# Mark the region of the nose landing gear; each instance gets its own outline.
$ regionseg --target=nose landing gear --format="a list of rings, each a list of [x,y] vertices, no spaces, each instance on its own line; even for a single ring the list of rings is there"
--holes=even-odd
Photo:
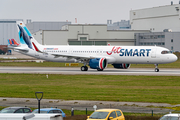
[[[155,64],[156,68],[155,66],[155,72],[159,72],[158,65],[159,64]]]

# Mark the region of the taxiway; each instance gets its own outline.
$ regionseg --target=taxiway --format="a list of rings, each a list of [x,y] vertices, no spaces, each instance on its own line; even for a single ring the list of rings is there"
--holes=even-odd
[[[137,68],[121,69],[107,68],[103,71],[98,71],[95,69],[90,69],[90,67],[88,71],[81,71],[79,67],[0,67],[0,73],[22,73],[43,74],[78,74],[85,74],[102,75],[145,75],[162,76],[180,76],[180,69],[174,69],[164,68],[160,68],[160,71],[155,73],[154,68]]]

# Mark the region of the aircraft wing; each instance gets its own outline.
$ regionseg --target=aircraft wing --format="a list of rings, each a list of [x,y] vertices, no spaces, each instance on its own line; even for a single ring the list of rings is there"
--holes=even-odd
[[[79,59],[93,59],[98,57],[93,56],[85,55],[87,56],[82,55],[84,56],[80,55],[76,55],[68,54],[60,54],[56,53],[58,54],[55,53],[53,54],[51,54],[55,56],[55,58],[60,57],[66,57],[72,59],[70,58]]]
[[[28,52],[30,50],[27,48],[17,47],[11,46],[6,47],[9,49],[20,50],[18,51]]]

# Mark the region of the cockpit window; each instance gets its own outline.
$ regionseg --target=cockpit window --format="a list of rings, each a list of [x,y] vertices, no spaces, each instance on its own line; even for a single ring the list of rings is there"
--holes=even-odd
[[[170,51],[162,51],[161,54],[165,54],[172,53]]]

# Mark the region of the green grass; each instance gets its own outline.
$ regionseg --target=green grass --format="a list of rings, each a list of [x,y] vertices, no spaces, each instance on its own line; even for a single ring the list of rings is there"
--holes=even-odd
[[[131,76],[109,75],[58,75],[50,74],[48,80],[45,74],[0,74],[0,97],[35,98],[35,91],[44,91],[44,98],[49,99],[53,99],[76,100],[91,100],[114,101],[126,101],[133,102],[131,101],[140,102],[153,102],[162,103],[179,104],[179,100],[180,98],[179,94],[180,88],[180,77],[176,76]]]
[[[39,63],[33,62],[13,62],[13,59],[12,62],[0,62],[0,66],[12,66],[27,67],[65,67],[65,63],[48,62]],[[175,61],[177,62],[166,64],[159,64],[159,66],[157,67],[162,68],[180,68],[180,60]],[[152,64],[131,64],[130,68],[154,68],[156,67]],[[76,67],[80,67],[84,65],[82,64],[78,64],[80,65]],[[112,65],[108,65],[108,67],[113,67]]]

